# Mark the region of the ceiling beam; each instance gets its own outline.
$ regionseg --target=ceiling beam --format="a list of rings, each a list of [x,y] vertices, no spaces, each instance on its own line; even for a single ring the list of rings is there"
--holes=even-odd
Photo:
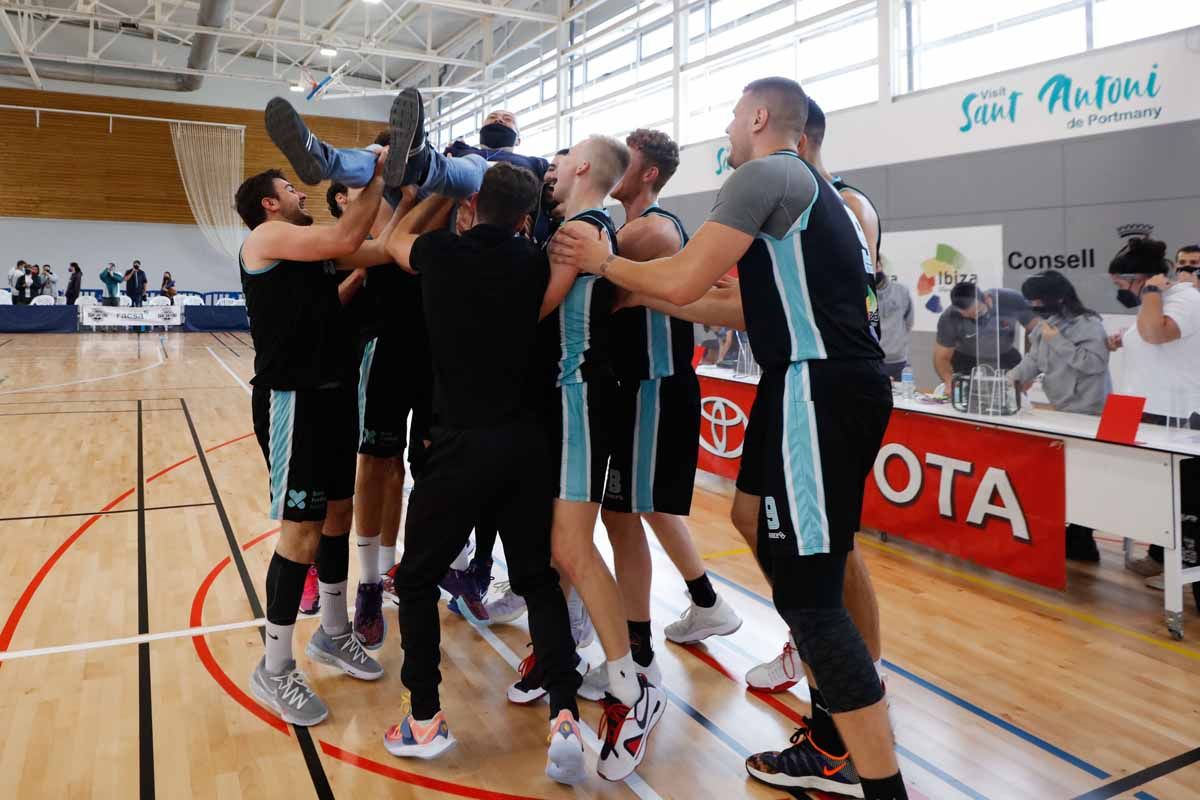
[[[552,24],[557,24],[559,20],[558,15],[532,11],[505,6],[486,4],[469,0],[415,0],[422,5],[437,7],[472,15],[480,17],[485,16],[504,16],[522,20]]]
[[[9,13],[0,13],[0,17],[7,32],[17,50],[18,55],[25,66],[29,74],[32,81],[37,89],[42,90],[44,86],[27,52],[23,39],[19,36],[17,31],[9,17]]]

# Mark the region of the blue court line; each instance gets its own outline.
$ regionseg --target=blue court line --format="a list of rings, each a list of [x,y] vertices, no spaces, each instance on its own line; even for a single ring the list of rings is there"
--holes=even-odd
[[[1074,755],[923,678],[887,660],[882,660],[883,665],[889,669],[961,708],[970,712],[1048,753],[1097,778],[1106,779],[1114,776],[1085,760]],[[760,603],[774,609],[774,605],[771,600],[713,571],[707,570],[710,577]],[[1135,796],[1140,800],[1158,800],[1146,792],[1140,792]]]
[[[897,742],[895,748],[898,754],[940,780],[973,800],[990,800],[986,796],[968,786],[940,768],[904,747]],[[706,644],[714,643],[731,652],[739,654],[746,658],[753,663],[757,663],[760,659],[724,637],[712,637]],[[660,606],[677,615],[681,615],[683,610],[674,607],[657,593],[653,593],[654,598]]]

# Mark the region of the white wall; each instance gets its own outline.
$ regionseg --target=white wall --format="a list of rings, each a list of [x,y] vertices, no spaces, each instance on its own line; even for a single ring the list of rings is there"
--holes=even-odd
[[[830,169],[850,170],[1171,123],[1200,118],[1200,27],[926,91],[887,99],[875,104],[830,113],[823,159]],[[729,144],[724,137],[683,148],[680,168],[664,192],[664,196],[689,194],[718,189],[730,171],[723,161]],[[1086,89],[1093,95],[1100,76],[1109,84],[1115,79],[1131,81],[1127,94],[1112,102],[1075,104],[1075,92]],[[1059,102],[1050,110],[1051,89],[1039,101],[1039,94],[1056,75],[1071,80],[1070,113]],[[984,104],[990,118],[994,110],[997,118],[987,124],[973,122],[965,132],[964,103],[973,111]]]
[[[210,247],[197,226],[184,225],[68,220],[29,219],[0,217],[0,272],[7,272],[20,259],[39,264],[49,263],[59,277],[59,289],[65,290],[68,263],[75,261],[83,268],[83,289],[100,289],[99,271],[111,260],[123,270],[128,268],[135,258],[141,261],[152,289],[159,288],[164,270],[171,272],[180,291],[241,291],[237,260],[218,253]]]

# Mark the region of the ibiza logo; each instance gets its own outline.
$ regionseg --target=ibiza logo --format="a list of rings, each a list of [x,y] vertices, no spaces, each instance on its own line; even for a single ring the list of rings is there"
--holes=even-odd
[[[701,412],[702,420],[707,423],[707,436],[702,424],[701,447],[708,452],[719,457],[731,459],[739,458],[742,454],[745,429],[748,419],[746,413],[735,403],[729,399],[717,396],[712,396],[701,399]]]

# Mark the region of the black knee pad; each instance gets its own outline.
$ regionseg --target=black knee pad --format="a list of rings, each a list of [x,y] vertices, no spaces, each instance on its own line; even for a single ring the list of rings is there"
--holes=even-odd
[[[866,645],[845,608],[830,609],[788,610],[784,614],[795,639],[798,652],[811,670],[831,713],[844,713],[868,707],[883,699],[883,689]]]

